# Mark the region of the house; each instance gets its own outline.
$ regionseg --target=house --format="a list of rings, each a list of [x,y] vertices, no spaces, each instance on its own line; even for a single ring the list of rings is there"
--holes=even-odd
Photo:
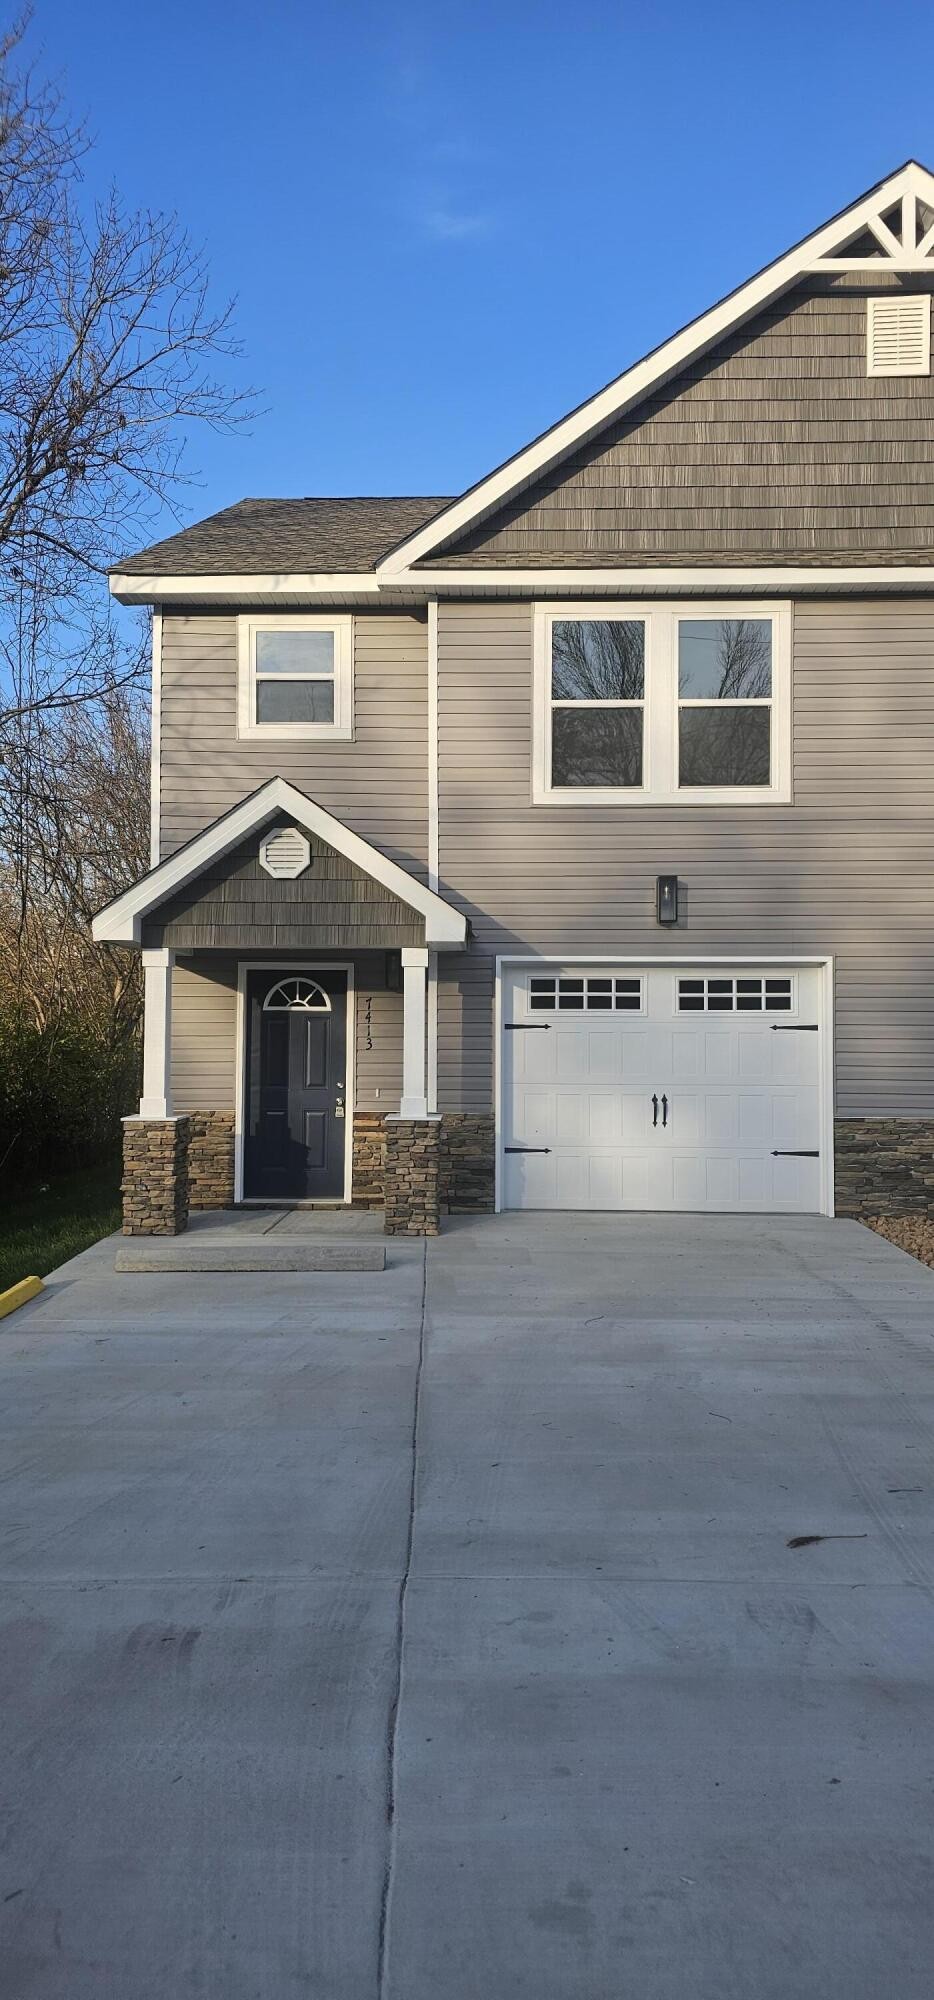
[[[126,1128],[126,1229],[181,1229],[189,1207],[296,1201],[385,1203],[387,1230],[430,1233],[447,1207],[853,1213],[925,1208],[934,1178],[934,388],[931,373],[934,176],[910,161],[458,498],[246,500],[120,564],[110,581],[118,600],[153,607],[153,867],[96,919],[95,935],[142,949],[146,991],[143,1101]]]

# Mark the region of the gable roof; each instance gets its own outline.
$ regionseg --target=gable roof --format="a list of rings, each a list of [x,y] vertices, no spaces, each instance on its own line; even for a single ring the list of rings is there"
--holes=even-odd
[[[882,273],[934,275],[934,173],[910,160],[721,301],[662,344],[409,535],[376,564],[377,575],[386,585],[412,572],[412,565],[428,565],[428,558],[507,501],[700,355],[808,273],[836,274],[854,270]]]
[[[283,778],[275,776],[108,904],[93,920],[92,933],[96,941],[139,945],[144,922],[167,898],[197,878],[207,866],[281,814],[334,848],[425,919],[426,945],[443,950],[463,949],[467,940],[467,920],[460,912]]]
[[[386,550],[424,525],[449,502],[447,497],[369,497],[272,499],[246,498],[112,566],[111,575],[207,575],[227,571],[243,574],[338,572],[369,573]]]

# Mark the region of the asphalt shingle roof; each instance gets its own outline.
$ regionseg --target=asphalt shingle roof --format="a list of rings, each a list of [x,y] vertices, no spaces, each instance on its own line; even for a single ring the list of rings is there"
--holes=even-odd
[[[280,499],[245,499],[112,566],[120,574],[203,575],[217,573],[262,574],[294,572],[367,572],[395,544],[414,532],[448,504],[448,497],[375,497]]]

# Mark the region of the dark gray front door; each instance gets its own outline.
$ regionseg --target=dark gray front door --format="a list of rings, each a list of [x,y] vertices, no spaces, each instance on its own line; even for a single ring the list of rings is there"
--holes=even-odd
[[[250,971],[247,982],[246,1123],[244,1154],[244,1198],[286,1200],[343,1198],[345,1184],[347,979],[343,972]]]

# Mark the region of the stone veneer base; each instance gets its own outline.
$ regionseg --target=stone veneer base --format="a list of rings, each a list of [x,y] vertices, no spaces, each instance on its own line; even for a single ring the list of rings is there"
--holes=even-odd
[[[439,1199],[441,1212],[492,1212],[495,1203],[494,1114],[441,1113],[440,1120]],[[384,1114],[360,1111],[354,1116],[352,1195],[354,1207],[377,1208],[383,1206],[386,1122]]]
[[[176,1236],[188,1227],[188,1149],[190,1137],[190,1121],[187,1117],[153,1120],[136,1117],[123,1120],[123,1234],[130,1236]]]
[[[231,1207],[234,1202],[234,1135],[235,1115],[233,1111],[203,1111],[190,1114],[190,1134],[188,1154],[189,1206],[191,1211],[221,1210]]]
[[[934,1120],[883,1118],[875,1119],[839,1119],[835,1121],[835,1209],[838,1217],[921,1215],[934,1214]]]

